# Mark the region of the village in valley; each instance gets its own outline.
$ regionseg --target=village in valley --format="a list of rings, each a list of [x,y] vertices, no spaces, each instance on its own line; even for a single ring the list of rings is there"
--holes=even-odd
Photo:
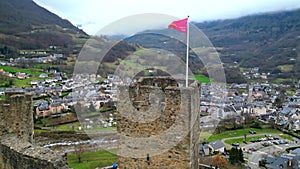
[[[300,35],[300,10],[297,2],[274,2],[279,8],[261,10],[266,6],[234,3],[226,0],[226,5],[235,7],[234,4],[245,5],[248,12],[240,12],[245,9],[237,7],[239,15],[234,18],[220,16],[214,20],[201,20],[204,11],[199,8],[216,9],[214,4],[207,6],[194,1],[190,7],[197,7],[192,16],[180,16],[179,10],[174,10],[181,19],[170,15],[151,13],[135,15],[116,20],[107,14],[106,10],[123,18],[130,8],[144,9],[144,7],[159,9],[157,5],[135,5],[140,3],[129,3],[121,9],[102,2],[55,3],[38,0],[0,0],[0,165],[0,169],[33,169],[37,168],[58,169],[120,169],[143,168],[239,169],[300,169]],[[54,12],[69,12],[70,16],[64,15],[59,16]],[[98,24],[106,27],[98,31]],[[113,23],[106,26],[106,19]],[[82,19],[68,21],[72,17]],[[89,29],[95,29],[96,33],[91,33]],[[168,8],[169,4],[159,6]],[[216,10],[207,10],[216,14]],[[179,4],[179,9],[185,9]]]
[[[267,73],[260,73],[256,67],[243,72],[244,76],[249,79],[255,79],[251,82],[239,84],[234,83],[230,84],[201,83],[201,94],[199,111],[201,118],[200,126],[201,130],[200,139],[201,142],[199,152],[201,156],[200,163],[204,166],[214,166],[225,167],[229,163],[247,166],[264,166],[268,168],[275,168],[279,165],[287,168],[292,165],[296,165],[300,155],[298,146],[299,142],[300,122],[300,91],[299,84],[294,86],[271,83],[268,82]],[[137,79],[127,79],[125,83],[117,75],[109,74],[105,77],[93,74],[77,74],[72,77],[68,77],[65,72],[60,72],[55,69],[50,69],[46,71],[37,73],[34,77],[26,71],[22,73],[22,68],[16,69],[20,72],[9,72],[8,67],[18,67],[19,58],[8,62],[3,62],[0,71],[2,75],[21,80],[25,80],[30,78],[25,87],[8,87],[0,89],[0,94],[5,97],[5,92],[13,91],[29,93],[33,96],[34,103],[33,107],[35,124],[35,129],[37,133],[42,133],[46,131],[74,131],[81,132],[104,131],[115,131],[118,124],[115,114],[116,109],[117,93],[116,85],[133,82]],[[64,144],[60,144],[47,140],[48,144],[44,141],[45,146],[55,148],[62,146],[78,144],[80,145],[91,144],[90,140],[84,140],[77,142],[71,142],[67,143],[66,139]],[[242,159],[235,161],[230,155],[234,149],[242,151]],[[61,54],[50,56],[50,58],[61,59]],[[221,98],[217,93],[223,93],[226,88],[225,95]],[[43,64],[48,64],[53,61],[48,59]],[[111,141],[112,147],[115,141]],[[88,151],[87,146],[83,146]]]
[[[227,96],[222,103],[215,103],[211,100],[215,100],[213,94],[216,90],[212,88],[222,88],[217,86],[213,86],[209,84],[202,84],[201,106],[200,109],[201,115],[207,115],[202,118],[201,125],[202,132],[200,138],[203,142],[199,149],[203,157],[210,156],[214,151],[221,152],[224,158],[230,159],[229,155],[231,147],[236,147],[241,149],[249,167],[253,167],[258,166],[275,169],[279,166],[284,166],[281,168],[289,168],[296,164],[299,157],[299,132],[300,126],[299,95],[300,90],[296,88],[292,94],[285,92],[291,90],[291,86],[287,85],[252,82],[248,84],[227,84]],[[211,158],[206,163],[210,162],[216,164]]]

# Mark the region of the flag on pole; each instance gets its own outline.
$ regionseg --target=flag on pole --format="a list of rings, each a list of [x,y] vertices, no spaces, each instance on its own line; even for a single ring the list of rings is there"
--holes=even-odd
[[[187,24],[188,18],[185,18],[185,19],[174,21],[170,24],[168,25],[168,29],[172,28],[181,32],[186,33],[187,31]]]
[[[186,33],[187,36],[186,37],[187,42],[186,43],[187,48],[186,49],[186,87],[188,87],[188,71],[189,55],[189,26],[188,21],[189,15],[187,18],[180,20],[173,21],[172,23],[168,25],[168,29],[172,28],[181,32]]]

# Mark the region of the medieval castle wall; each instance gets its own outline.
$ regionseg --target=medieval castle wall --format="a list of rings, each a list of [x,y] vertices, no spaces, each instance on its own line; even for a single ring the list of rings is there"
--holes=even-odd
[[[149,168],[176,168],[180,169],[189,168],[198,168],[198,150],[200,129],[198,124],[200,119],[198,111],[199,109],[200,89],[199,84],[195,82],[188,87],[180,87],[176,80],[168,77],[147,77],[141,79],[136,83],[128,86],[124,85],[118,87],[118,124],[119,142],[118,153],[119,155],[118,162],[120,169]]]
[[[9,92],[4,96],[6,96],[6,100],[0,100],[0,136],[3,135],[13,133],[17,134],[19,138],[26,140],[31,142],[33,137],[33,126],[32,105],[32,100],[31,95],[27,95],[23,93],[17,92]]]
[[[39,168],[48,169],[65,169],[69,168],[66,164],[66,154],[60,154],[51,150],[48,148],[44,148],[33,144],[33,137],[34,133],[33,124],[32,98],[31,96],[22,92],[8,92],[5,94],[6,100],[0,100],[0,169],[41,169]]]

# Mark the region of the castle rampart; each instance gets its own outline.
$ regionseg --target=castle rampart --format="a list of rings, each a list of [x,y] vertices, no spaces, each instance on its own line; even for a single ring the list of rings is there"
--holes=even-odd
[[[0,100],[0,169],[65,169],[69,168],[66,164],[66,155],[58,152],[53,151],[48,148],[44,148],[33,144],[33,137],[34,133],[33,124],[32,98],[31,96],[22,92],[8,92],[5,94],[6,100]]]
[[[198,152],[200,128],[199,127],[199,108],[200,90],[199,83],[195,82],[188,87],[180,87],[176,80],[169,77],[147,77],[139,79],[136,83],[129,85],[118,86],[118,132],[120,137],[118,150],[119,156],[119,167],[122,169],[143,168],[176,168],[180,169],[187,168],[198,168]]]

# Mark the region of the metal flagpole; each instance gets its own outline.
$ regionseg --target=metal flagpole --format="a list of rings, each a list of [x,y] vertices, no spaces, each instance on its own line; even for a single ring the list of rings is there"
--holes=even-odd
[[[186,51],[186,87],[188,87],[188,69],[189,55],[189,23],[187,19],[187,27],[186,25],[187,33],[187,39],[186,37],[187,41],[186,46],[187,46]],[[189,16],[188,17],[189,19]]]

